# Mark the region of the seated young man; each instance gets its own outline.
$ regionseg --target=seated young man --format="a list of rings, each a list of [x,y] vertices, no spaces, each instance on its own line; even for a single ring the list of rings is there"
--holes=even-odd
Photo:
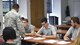
[[[22,20],[25,31],[25,35],[32,36],[30,35],[34,35],[35,30],[34,32],[35,29],[35,26],[32,25],[28,23],[28,19],[25,19],[23,16]],[[33,45],[33,43],[27,43],[23,41],[22,40],[21,45]]]
[[[56,38],[56,29],[57,31],[56,26],[55,28],[52,24],[51,26],[47,21],[47,18],[42,18],[41,21],[42,26],[39,30],[36,35],[39,36],[41,36],[45,38]]]
[[[80,31],[80,27],[79,22],[80,24],[79,19],[78,17],[72,17],[71,20],[71,25],[72,25],[67,32],[64,37],[64,40],[75,40],[78,35]]]
[[[3,31],[3,36],[2,34],[4,41],[5,39],[5,42],[1,44],[0,45],[16,45],[16,42],[14,41],[16,38],[16,34],[15,30],[11,27],[5,27],[5,29]]]
[[[24,19],[26,18],[22,19],[23,24],[25,29],[25,35],[33,35],[35,28],[36,27],[28,23],[28,19]]]

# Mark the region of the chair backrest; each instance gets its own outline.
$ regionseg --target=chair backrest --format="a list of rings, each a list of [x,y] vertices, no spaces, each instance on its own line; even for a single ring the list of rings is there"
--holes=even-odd
[[[4,42],[3,38],[0,38],[0,44]]]

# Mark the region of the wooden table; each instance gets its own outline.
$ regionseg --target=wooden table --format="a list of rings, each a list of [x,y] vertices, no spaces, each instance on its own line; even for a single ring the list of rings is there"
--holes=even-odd
[[[63,30],[59,29],[58,31],[57,29],[57,34],[66,34],[67,30]]]
[[[58,38],[63,39],[64,35],[66,34],[67,30],[64,30],[61,29],[57,30],[57,32]]]
[[[25,41],[27,43],[28,42],[32,43],[36,43],[46,45],[71,45],[75,42],[71,41],[66,41],[68,42],[72,42],[67,44],[63,44],[51,43],[43,42],[46,40],[54,40],[63,41],[65,40],[57,39],[48,39],[36,40],[32,39],[28,39],[26,40],[22,40]],[[34,36],[33,38],[35,38]]]
[[[67,30],[71,27],[71,25],[67,25],[63,24],[61,25],[55,25],[58,29]]]

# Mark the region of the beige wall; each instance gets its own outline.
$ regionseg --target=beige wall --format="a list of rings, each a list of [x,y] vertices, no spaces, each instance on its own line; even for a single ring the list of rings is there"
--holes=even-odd
[[[80,18],[80,0],[68,0],[68,4],[70,7],[70,12],[71,16],[76,16]]]

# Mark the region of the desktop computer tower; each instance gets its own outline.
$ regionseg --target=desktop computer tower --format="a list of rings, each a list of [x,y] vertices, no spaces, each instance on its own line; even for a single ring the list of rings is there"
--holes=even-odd
[[[53,25],[58,25],[58,17],[54,16],[49,16],[49,23]]]

